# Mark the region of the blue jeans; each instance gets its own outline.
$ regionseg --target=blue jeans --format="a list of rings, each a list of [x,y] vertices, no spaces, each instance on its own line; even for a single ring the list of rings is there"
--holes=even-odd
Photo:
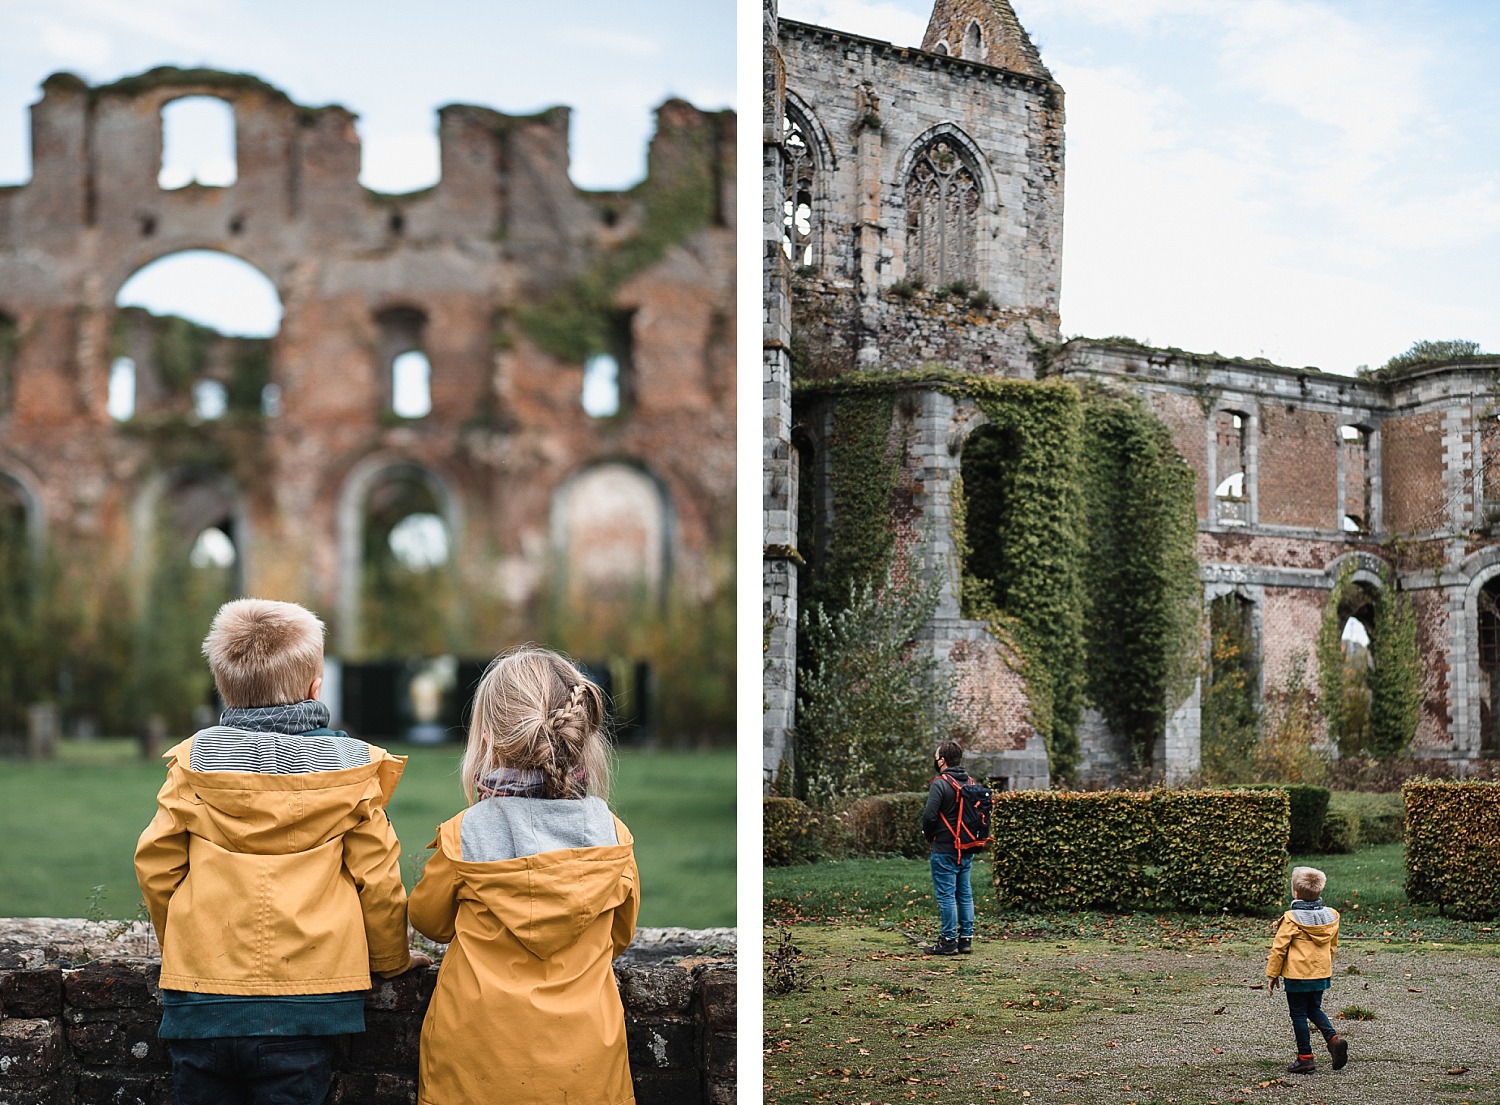
[[[254,1036],[201,1039],[175,1039],[168,1041],[175,1105],[324,1105],[332,1080],[332,1051],[336,1036]]]
[[[1286,996],[1295,1034],[1299,1056],[1311,1054],[1310,1019],[1327,1041],[1335,1035],[1336,1031],[1321,1007],[1324,990],[1298,992],[1287,992]]]
[[[935,894],[939,908],[942,940],[953,940],[957,937],[972,938],[974,931],[974,910],[970,877],[973,855],[958,856],[935,852],[930,855],[930,865]]]

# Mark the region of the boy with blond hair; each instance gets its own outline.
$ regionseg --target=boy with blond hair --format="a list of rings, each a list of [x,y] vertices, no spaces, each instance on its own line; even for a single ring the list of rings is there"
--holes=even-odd
[[[135,855],[136,874],[162,951],[160,1036],[168,1042],[176,1105],[224,1101],[322,1103],[331,1085],[331,1044],[337,1035],[364,1030],[363,1002],[372,971],[388,978],[424,961],[409,954],[398,839],[384,811],[406,761],[327,727],[330,711],[317,699],[322,683],[324,625],[313,613],[294,603],[242,598],[222,606],[202,646],[226,708],[219,722],[164,753],[170,764],[154,818],[140,838]]]
[[[1287,1069],[1291,1073],[1310,1073],[1316,1070],[1311,1047],[1309,1020],[1317,1027],[1324,1038],[1336,1071],[1348,1063],[1348,1042],[1336,1032],[1321,1006],[1323,992],[1331,986],[1333,954],[1338,944],[1339,912],[1322,904],[1321,894],[1326,884],[1326,875],[1318,869],[1299,866],[1292,871],[1293,902],[1281,919],[1271,947],[1266,968],[1268,997],[1282,978],[1298,1049],[1296,1061]]]

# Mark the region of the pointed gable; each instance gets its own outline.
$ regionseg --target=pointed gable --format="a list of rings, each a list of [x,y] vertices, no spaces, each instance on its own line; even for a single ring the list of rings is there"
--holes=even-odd
[[[1047,80],[1052,78],[1008,0],[936,0],[922,44],[923,50],[962,58]]]

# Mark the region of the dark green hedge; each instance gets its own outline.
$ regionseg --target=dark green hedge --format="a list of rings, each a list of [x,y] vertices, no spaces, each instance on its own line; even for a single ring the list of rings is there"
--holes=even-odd
[[[1276,907],[1284,891],[1289,817],[1287,797],[1279,789],[1263,791],[1012,792],[995,795],[993,866],[997,901],[1002,909],[1040,910],[1125,909],[1148,905],[1165,905],[1189,910],[1258,913]]]
[[[768,867],[810,862],[818,857],[819,849],[817,831],[819,822],[817,816],[809,806],[794,798],[768,797],[763,800],[764,805],[763,838],[763,863]]]
[[[1330,808],[1324,820],[1317,850],[1325,854],[1346,854],[1356,852],[1361,845],[1361,834],[1362,820],[1358,812],[1348,807],[1336,806]]]
[[[1412,780],[1403,787],[1406,819],[1406,895],[1413,902],[1435,904],[1445,913],[1471,920],[1489,919],[1500,913],[1500,882],[1494,875],[1500,864],[1500,783]]]
[[[1281,789],[1287,792],[1290,804],[1290,828],[1288,848],[1293,855],[1316,853],[1320,850],[1324,820],[1329,808],[1331,792],[1328,788],[1306,784],[1278,784],[1248,784],[1244,789]]]
[[[903,792],[876,795],[856,800],[839,815],[844,845],[850,853],[858,855],[896,854],[912,858],[928,856],[928,843],[922,831],[921,820],[927,797],[927,792]]]
[[[1333,791],[1319,843],[1319,851],[1327,853],[1345,853],[1355,851],[1361,847],[1402,842],[1404,837],[1405,809],[1400,793],[1373,793]]]

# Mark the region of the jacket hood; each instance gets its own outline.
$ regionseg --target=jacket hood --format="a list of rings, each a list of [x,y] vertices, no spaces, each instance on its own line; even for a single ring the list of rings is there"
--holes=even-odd
[[[481,862],[463,860],[459,817],[444,823],[434,843],[452,863],[461,885],[459,897],[494,915],[532,954],[545,959],[576,943],[601,915],[612,911],[626,901],[633,883],[633,840],[623,824],[615,820],[618,843],[547,851],[505,860]]]
[[[165,791],[174,788],[181,799],[180,813],[190,832],[222,841],[230,850],[263,854],[282,854],[312,848],[342,833],[365,816],[364,809],[384,809],[403,773],[406,759],[370,744],[370,763],[339,770],[286,774],[268,774],[234,771],[194,771],[191,766],[192,738],[162,754],[171,763]]]
[[[1335,940],[1339,927],[1339,917],[1336,911],[1325,907],[1317,909],[1293,909],[1286,911],[1285,916],[1297,924],[1304,938],[1319,948],[1328,947]]]

